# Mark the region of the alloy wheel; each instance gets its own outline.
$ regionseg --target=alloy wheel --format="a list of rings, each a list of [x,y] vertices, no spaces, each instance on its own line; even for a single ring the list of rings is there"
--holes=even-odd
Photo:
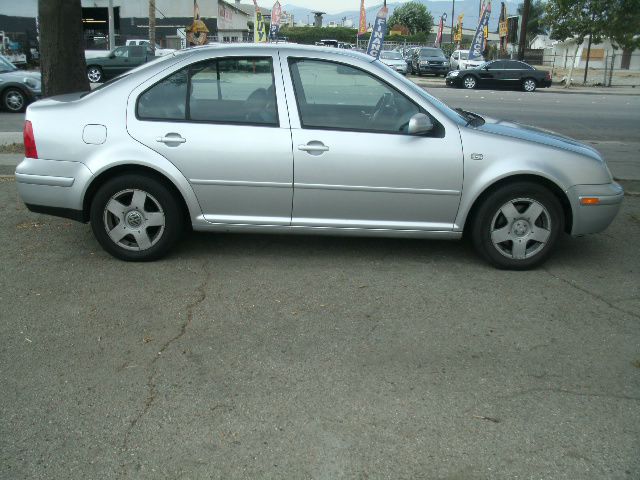
[[[476,85],[476,81],[474,77],[472,76],[468,76],[463,79],[464,87],[468,89],[474,89]]]
[[[105,207],[103,217],[104,228],[113,243],[127,250],[138,251],[144,251],[155,245],[161,238],[165,229],[165,214],[159,202],[151,194],[139,189],[127,189],[117,193],[110,198]]]
[[[100,69],[97,67],[90,67],[87,72],[87,74],[89,81],[93,83],[97,83],[101,81],[102,77],[102,73]]]
[[[4,105],[6,109],[12,112],[20,112],[25,106],[25,98],[23,93],[16,89],[11,89],[5,93],[4,100]]]
[[[524,90],[528,92],[532,92],[535,91],[536,87],[536,82],[532,79],[528,79],[524,81],[523,86]]]
[[[551,216],[545,207],[538,201],[528,198],[518,198],[507,202],[496,212],[491,223],[491,241],[496,250],[506,257],[511,259],[520,260],[533,257],[543,250],[548,241],[551,234]]]

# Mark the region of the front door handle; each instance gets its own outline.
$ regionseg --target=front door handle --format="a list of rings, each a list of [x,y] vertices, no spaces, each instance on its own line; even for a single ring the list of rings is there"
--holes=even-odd
[[[176,133],[169,133],[165,135],[165,136],[157,138],[156,141],[160,143],[164,143],[168,145],[171,144],[179,144],[186,143],[187,140]]]
[[[329,151],[329,147],[325,145],[321,142],[314,141],[304,145],[299,145],[298,148],[299,150],[314,154],[319,154],[323,152]]]

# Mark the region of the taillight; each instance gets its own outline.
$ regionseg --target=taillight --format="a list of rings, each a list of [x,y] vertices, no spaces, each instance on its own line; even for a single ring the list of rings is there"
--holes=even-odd
[[[37,159],[38,155],[36,145],[33,129],[31,121],[27,120],[24,124],[23,134],[23,138],[25,150],[25,157]]]

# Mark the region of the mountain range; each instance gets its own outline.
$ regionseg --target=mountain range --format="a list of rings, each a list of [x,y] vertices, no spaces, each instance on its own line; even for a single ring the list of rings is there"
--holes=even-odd
[[[480,0],[457,0],[455,4],[455,18],[454,23],[457,23],[457,17],[460,13],[464,13],[463,25],[467,28],[473,28],[477,25],[479,16]],[[447,12],[447,25],[451,25],[451,13],[453,1],[425,0],[413,0],[426,6],[434,18],[434,24],[437,24],[442,13]],[[327,14],[323,16],[323,25],[327,26],[330,22],[341,24],[343,19],[351,20],[354,26],[358,26],[359,16],[359,10],[355,9],[333,14]],[[295,22],[313,22],[313,10],[307,8],[299,7],[294,4],[285,4],[282,9],[294,15]],[[489,25],[489,31],[496,31],[500,12],[500,2],[492,2],[492,10]],[[367,24],[373,24],[376,14],[382,6],[382,2],[366,8]],[[508,15],[516,15],[517,5],[522,2],[515,0],[506,0],[506,5]],[[399,2],[387,3],[390,16],[394,9],[404,4]]]

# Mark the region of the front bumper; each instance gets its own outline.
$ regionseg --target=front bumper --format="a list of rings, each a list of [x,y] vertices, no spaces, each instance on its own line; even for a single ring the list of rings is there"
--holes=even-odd
[[[571,205],[573,216],[573,223],[571,231],[571,235],[576,236],[600,232],[606,229],[611,223],[619,211],[624,197],[624,190],[619,184],[612,182],[613,183],[601,185],[576,185],[568,189],[567,194]],[[581,200],[586,197],[598,199],[598,203],[594,205],[582,205]]]
[[[83,199],[86,188],[92,177],[92,172],[83,164],[79,162],[59,161],[25,158],[16,168],[16,182],[19,195],[28,208],[35,212],[51,214],[79,220],[83,218]]]
[[[457,87],[462,85],[462,75],[458,75],[453,77],[449,76],[446,77],[445,81],[447,86],[455,86]]]
[[[439,65],[419,65],[418,68],[419,73],[434,74],[447,74],[450,70],[449,66]]]

